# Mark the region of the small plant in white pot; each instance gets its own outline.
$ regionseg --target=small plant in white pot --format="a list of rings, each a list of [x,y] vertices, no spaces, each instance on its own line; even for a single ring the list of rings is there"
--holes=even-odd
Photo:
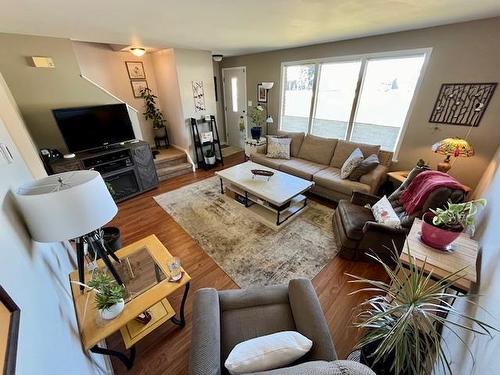
[[[447,208],[438,208],[424,214],[423,218],[421,239],[426,244],[436,249],[447,250],[449,245],[465,230],[469,230],[472,234],[475,229],[475,215],[477,214],[479,205],[483,207],[487,204],[485,198],[462,203],[456,203],[448,202]]]
[[[96,291],[95,298],[96,306],[100,313],[102,319],[109,320],[116,318],[124,309],[124,288],[116,283],[116,281],[108,275],[104,273],[96,273],[88,283],[86,287]]]
[[[214,165],[216,162],[216,158],[214,150],[210,149],[209,148],[206,152],[205,150],[205,157],[204,155],[205,163],[208,165]]]

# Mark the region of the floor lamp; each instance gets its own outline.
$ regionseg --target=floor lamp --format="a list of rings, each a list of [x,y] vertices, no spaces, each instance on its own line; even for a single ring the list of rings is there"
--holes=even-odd
[[[262,82],[261,84],[262,86],[266,91],[266,134],[268,133],[268,129],[270,125],[274,122],[272,117],[269,113],[269,108],[270,98],[269,93],[270,89],[274,86],[274,82]]]
[[[76,245],[78,270],[80,282],[84,283],[85,268],[84,263],[84,244],[87,243],[89,247],[94,253],[99,255],[119,285],[123,283],[109,256],[119,263],[119,259],[107,248],[100,234],[100,228],[109,222],[116,214],[118,209],[108,190],[104,181],[98,172],[90,170],[60,173],[28,183],[17,189],[16,200],[29,230],[33,240],[44,243],[65,241],[75,238]]]

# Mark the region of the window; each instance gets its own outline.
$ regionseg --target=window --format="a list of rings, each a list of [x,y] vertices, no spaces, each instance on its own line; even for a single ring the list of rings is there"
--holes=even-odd
[[[232,111],[234,112],[238,112],[238,102],[237,79],[236,77],[232,77],[231,80],[231,85],[232,105]]]
[[[383,150],[395,151],[419,79],[426,54],[425,52],[403,54],[398,53],[373,56],[369,55],[341,61],[332,59],[302,64],[284,64],[283,69],[283,87],[280,129],[290,131],[302,131],[324,137],[346,139],[351,141],[381,145]]]

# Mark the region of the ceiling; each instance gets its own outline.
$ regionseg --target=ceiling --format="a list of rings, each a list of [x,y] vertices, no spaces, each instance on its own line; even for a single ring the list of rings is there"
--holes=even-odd
[[[226,55],[236,55],[393,32],[496,16],[500,16],[500,0],[149,0],[145,1],[129,0],[5,0],[0,2],[0,32],[18,33],[70,38],[75,40],[159,48],[178,47],[208,50]]]

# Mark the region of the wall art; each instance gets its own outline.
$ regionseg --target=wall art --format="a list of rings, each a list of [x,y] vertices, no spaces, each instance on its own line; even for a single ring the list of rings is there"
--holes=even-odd
[[[197,112],[206,110],[204,92],[203,85],[203,81],[192,81],[192,86],[194,102],[195,110]]]
[[[146,79],[146,77],[143,64],[141,61],[126,61],[125,63],[127,68],[128,74],[130,79]]]
[[[4,289],[0,285],[0,373],[7,375],[14,375],[15,371],[17,354],[17,348],[19,331],[20,313],[20,309],[14,302]]]

